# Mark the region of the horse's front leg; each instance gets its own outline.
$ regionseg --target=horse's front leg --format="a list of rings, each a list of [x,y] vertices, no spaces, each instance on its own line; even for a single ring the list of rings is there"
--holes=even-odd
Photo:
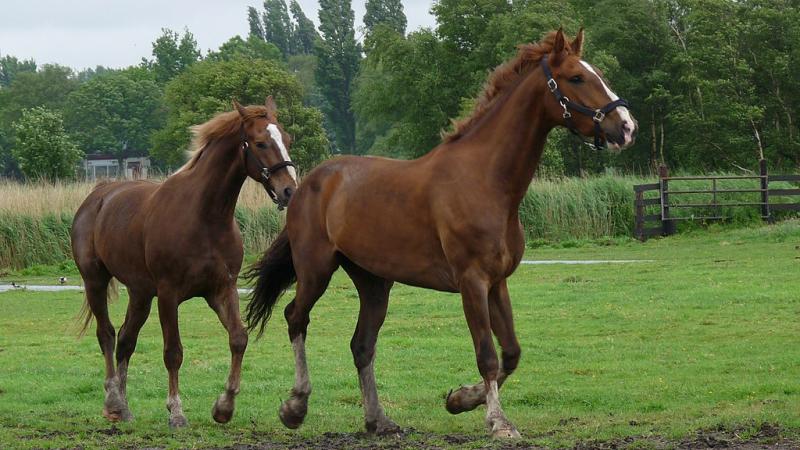
[[[240,386],[242,362],[248,341],[247,333],[242,323],[239,308],[239,298],[235,284],[219,294],[206,299],[209,305],[217,314],[222,324],[228,333],[231,356],[231,365],[229,375],[223,392],[216,401],[212,409],[212,418],[219,423],[228,423],[232,417],[235,407],[235,398],[239,392]]]
[[[486,421],[493,438],[517,438],[521,436],[514,426],[505,416],[500,404],[498,388],[498,380],[500,371],[491,331],[491,323],[488,300],[489,292],[489,283],[481,273],[468,274],[462,278],[461,287],[462,301],[466,319],[473,341],[479,371],[483,379],[484,388],[487,407]]]
[[[158,297],[158,308],[164,344],[164,362],[168,372],[169,388],[166,406],[170,414],[169,425],[173,428],[186,427],[188,423],[182,409],[182,404],[179,394],[179,372],[183,359],[183,352],[178,325],[178,306],[180,299],[175,295],[164,294],[160,291]]]
[[[505,381],[516,369],[520,356],[520,347],[515,334],[510,300],[505,279],[490,289],[488,300],[491,326],[502,350],[502,361],[497,380],[498,388],[501,388]],[[486,403],[486,385],[482,381],[475,384],[463,386],[447,395],[446,409],[453,414],[474,410],[479,405]]]

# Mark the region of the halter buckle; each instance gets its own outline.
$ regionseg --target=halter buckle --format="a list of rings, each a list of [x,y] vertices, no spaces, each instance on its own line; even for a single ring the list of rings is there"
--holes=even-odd
[[[265,181],[268,180],[269,180],[271,174],[268,168],[263,168],[261,174]]]
[[[593,120],[598,123],[599,123],[603,121],[605,117],[605,113],[598,109],[597,111],[596,109],[594,116],[593,115]]]
[[[568,97],[563,97],[563,98],[559,103],[563,109],[563,112],[562,117],[566,119],[568,119],[572,117],[571,113],[568,111],[568,107],[567,105],[570,101]]]
[[[551,92],[555,92],[558,88],[558,85],[555,79],[551,78],[550,77],[547,81],[547,85],[549,89]]]

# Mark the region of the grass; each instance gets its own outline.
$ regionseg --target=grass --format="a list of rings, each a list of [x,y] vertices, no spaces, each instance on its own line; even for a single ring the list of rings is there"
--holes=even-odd
[[[527,259],[646,259],[654,261],[623,265],[521,266],[509,282],[523,355],[520,367],[500,392],[504,410],[532,445],[572,446],[579,442],[632,438],[631,445],[647,447],[654,437],[674,442],[702,429],[755,430],[762,423],[777,424],[790,438],[800,436],[800,370],[798,272],[800,268],[800,220],[769,226],[732,230],[718,227],[640,244],[627,241],[573,248],[544,247],[527,252]],[[79,293],[50,294],[17,291],[0,295],[0,447],[39,448],[66,447],[210,447],[262,441],[289,441],[333,431],[356,432],[363,428],[359,389],[348,346],[357,313],[357,296],[348,279],[339,272],[314,310],[309,331],[308,356],[314,390],[305,426],[294,433],[283,429],[275,415],[281,399],[285,398],[293,380],[293,358],[281,315],[277,313],[262,341],[252,341],[245,358],[242,390],[233,421],[223,427],[212,422],[209,409],[222,388],[229,364],[226,335],[205,303],[195,299],[181,306],[181,325],[185,356],[181,377],[182,399],[191,428],[169,432],[165,408],[166,381],[156,309],[144,328],[130,369],[129,399],[136,421],[111,427],[102,417],[102,360],[93,336],[75,340],[73,320],[82,300]],[[444,434],[465,434],[470,448],[486,446],[483,410],[451,417],[443,408],[445,393],[459,384],[478,381],[470,338],[457,296],[398,285],[393,291],[388,317],[381,334],[376,365],[379,393],[389,415],[400,424],[427,433],[411,439],[426,439]],[[119,327],[126,307],[125,293],[111,308],[113,322]]]

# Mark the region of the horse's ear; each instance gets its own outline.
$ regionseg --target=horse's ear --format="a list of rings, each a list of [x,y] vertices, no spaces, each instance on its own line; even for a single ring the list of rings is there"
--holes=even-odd
[[[584,31],[583,27],[581,27],[576,37],[570,45],[572,49],[574,54],[579,57],[582,55],[584,38]]]
[[[266,98],[265,103],[265,105],[267,109],[267,113],[273,118],[277,118],[277,106],[275,101],[272,95],[270,95]]]
[[[563,31],[563,27],[560,27],[556,33],[554,41],[553,49],[552,54],[550,58],[550,64],[553,66],[559,66],[566,54],[566,40]]]
[[[235,109],[239,112],[240,116],[245,117],[246,113],[245,109],[239,102],[234,99],[233,101],[232,99],[232,103]]]

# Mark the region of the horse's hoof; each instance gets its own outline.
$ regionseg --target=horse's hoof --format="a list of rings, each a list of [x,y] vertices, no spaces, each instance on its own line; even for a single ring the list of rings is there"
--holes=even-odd
[[[282,403],[279,412],[279,417],[284,426],[290,429],[297,429],[303,422],[308,409],[304,405],[300,408],[294,408],[289,404],[296,404],[297,400],[288,400],[283,402]]]
[[[521,435],[513,425],[508,424],[507,426],[500,427],[492,431],[492,439],[520,439]]]
[[[133,420],[133,416],[127,408],[125,409],[109,410],[104,408],[102,413],[104,417],[108,420],[112,422],[128,422]]]
[[[400,434],[402,430],[400,426],[399,426],[389,418],[384,418],[384,419],[372,424],[367,424],[366,427],[368,432],[373,433],[380,436],[395,435]]]
[[[188,422],[186,418],[182,415],[177,415],[179,416],[170,416],[169,420],[169,424],[170,428],[174,429],[187,427],[188,426]]]
[[[224,424],[229,422],[233,415],[234,410],[233,403],[226,400],[221,396],[215,403],[212,409],[212,416],[214,420],[218,423]]]
[[[466,388],[461,387],[456,391],[451,390],[448,394],[446,400],[446,410],[453,415],[473,410],[482,403],[473,401],[469,405],[464,398],[465,397],[464,392]]]

